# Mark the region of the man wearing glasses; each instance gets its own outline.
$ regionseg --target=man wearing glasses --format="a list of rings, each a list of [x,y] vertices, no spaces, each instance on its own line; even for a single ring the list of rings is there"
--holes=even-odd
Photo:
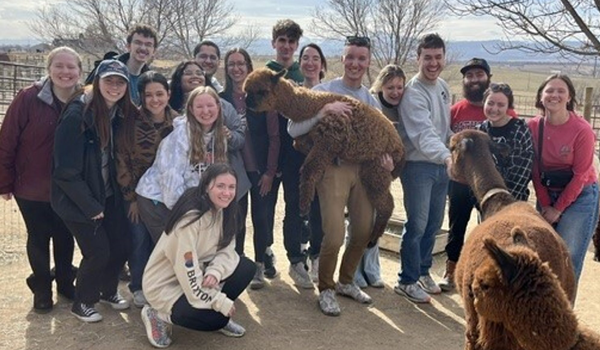
[[[131,99],[136,106],[140,105],[140,98],[137,86],[139,77],[143,73],[149,70],[149,63],[153,57],[158,44],[157,34],[154,28],[148,25],[142,24],[136,24],[130,30],[126,38],[127,46],[127,52],[115,57],[109,57],[105,56],[104,59],[112,58],[121,61],[128,67],[129,73],[129,83]],[[86,79],[86,84],[91,84],[95,75],[95,68]],[[102,61],[97,61],[96,67]]]
[[[215,75],[220,63],[220,48],[213,41],[205,40],[195,46],[193,53],[195,60],[205,72],[211,84],[215,89],[219,93],[223,91],[223,87],[217,79]]]
[[[445,42],[436,34],[428,34],[420,39],[417,48],[418,74],[407,83],[403,97],[399,107],[400,115],[399,132],[405,148],[407,162],[401,176],[404,205],[407,217],[403,230],[400,252],[401,258],[401,266],[398,284],[394,287],[395,292],[416,303],[429,303],[431,299],[430,294],[438,294],[442,291],[429,274],[432,263],[432,253],[436,235],[442,226],[449,178],[448,173],[452,166],[451,154],[446,145],[451,134],[450,125],[450,96],[448,84],[439,77],[445,66]]]
[[[343,161],[338,164],[332,164],[326,168],[323,178],[317,185],[322,217],[323,240],[319,257],[319,307],[324,314],[331,316],[340,315],[340,306],[334,294],[346,295],[361,303],[368,304],[372,302],[371,297],[360,289],[353,281],[355,272],[369,241],[373,223],[374,211],[360,178],[360,164]],[[314,90],[331,92],[348,96],[379,109],[379,103],[362,84],[362,80],[370,65],[371,52],[370,41],[367,37],[352,36],[347,37],[341,59],[344,69],[343,77],[315,86]],[[307,133],[325,115],[334,114],[347,118],[351,112],[351,107],[344,102],[334,102],[323,107],[317,116],[304,122],[296,123],[290,122],[288,128],[289,134],[294,138]],[[349,241],[344,252],[339,272],[339,282],[335,283],[333,278],[337,263],[339,251],[344,241],[345,232],[344,211],[347,206],[349,217]]]

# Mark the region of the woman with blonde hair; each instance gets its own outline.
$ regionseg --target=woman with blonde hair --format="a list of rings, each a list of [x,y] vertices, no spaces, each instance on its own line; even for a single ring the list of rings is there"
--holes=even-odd
[[[33,274],[27,278],[27,283],[34,295],[34,311],[40,313],[49,312],[53,307],[51,282],[53,278],[50,267],[50,240],[52,243],[57,291],[61,295],[73,300],[75,292],[73,284],[74,276],[71,265],[73,256],[74,239],[62,221],[51,208],[50,199],[52,152],[54,145],[54,135],[61,111],[68,100],[79,88],[82,71],[81,57],[72,49],[64,46],[53,49],[49,54],[47,60],[47,76],[22,90],[14,98],[7,111],[0,130],[0,196],[7,201],[14,197],[18,205],[27,228],[27,255]]]
[[[157,242],[164,229],[166,221],[174,205],[185,190],[198,185],[203,173],[209,165],[216,163],[230,163],[235,170],[240,169],[238,177],[238,199],[246,193],[250,187],[249,179],[245,175],[239,150],[240,145],[236,145],[238,149],[232,149],[231,145],[234,140],[234,130],[242,129],[241,120],[237,115],[229,120],[225,120],[220,99],[215,90],[206,86],[200,86],[191,91],[186,104],[185,115],[174,119],[174,131],[163,139],[158,149],[154,163],[144,174],[140,179],[136,188],[138,196],[138,205],[141,217],[152,237],[153,241]],[[241,142],[244,143],[242,133]]]

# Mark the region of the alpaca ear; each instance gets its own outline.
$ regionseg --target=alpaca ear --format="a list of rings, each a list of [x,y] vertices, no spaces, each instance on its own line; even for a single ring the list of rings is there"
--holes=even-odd
[[[514,244],[517,245],[530,246],[529,241],[523,229],[518,226],[517,226],[512,229],[511,234],[513,241]]]
[[[512,284],[516,280],[519,270],[517,262],[515,258],[507,252],[498,246],[494,240],[490,238],[486,238],[484,241],[484,248],[490,253],[491,257],[495,260],[499,267],[501,271],[503,276],[508,284]]]
[[[472,139],[470,138],[466,138],[466,137],[462,139],[459,144],[459,150],[462,152],[466,152],[473,144],[474,143]]]
[[[278,72],[270,78],[272,83],[277,83],[279,79],[283,77],[287,74],[287,70],[286,69],[282,69],[282,70]]]

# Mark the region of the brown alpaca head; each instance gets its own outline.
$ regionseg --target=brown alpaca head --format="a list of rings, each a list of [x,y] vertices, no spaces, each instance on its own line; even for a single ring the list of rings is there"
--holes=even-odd
[[[452,136],[450,140],[450,149],[452,156],[453,163],[452,172],[453,177],[459,181],[471,185],[477,180],[472,178],[478,174],[485,178],[501,178],[499,173],[495,170],[495,166],[493,160],[494,154],[506,155],[511,151],[506,145],[493,142],[487,134],[481,131],[475,130],[464,130]],[[485,170],[487,174],[481,174],[481,171],[474,171],[477,170]]]
[[[279,84],[286,82],[284,77],[287,71],[283,70],[279,72],[275,72],[267,68],[260,68],[250,73],[245,82],[243,88],[247,95],[246,98],[246,106],[251,110],[259,112],[272,111],[277,110],[276,105],[276,94]]]
[[[515,321],[514,312],[528,306],[534,307],[539,300],[533,298],[548,298],[554,287],[567,299],[555,276],[552,272],[547,263],[543,263],[536,252],[532,248],[525,232],[519,227],[514,227],[511,232],[511,241],[508,246],[503,248],[493,238],[485,238],[484,243],[484,250],[490,256],[475,271],[471,291],[473,295],[475,308],[480,315],[494,322],[505,323]]]

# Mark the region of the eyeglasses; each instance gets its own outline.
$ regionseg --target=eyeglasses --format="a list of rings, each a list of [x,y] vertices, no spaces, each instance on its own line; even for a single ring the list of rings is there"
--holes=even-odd
[[[347,36],[346,39],[345,44],[346,46],[351,45],[370,48],[371,42],[370,38],[365,36]]]
[[[184,70],[183,73],[184,76],[199,76],[204,77],[204,72],[201,70]]]
[[[143,46],[147,48],[152,48],[154,47],[154,43],[150,41],[146,42],[144,42],[137,40],[133,40],[132,43],[137,46]]]
[[[199,54],[197,57],[202,60],[207,61],[209,60],[214,61],[218,61],[219,59],[220,58],[215,55],[203,54]]]
[[[235,67],[239,68],[243,68],[247,66],[246,62],[241,62],[241,61],[239,62],[230,62],[226,64],[227,68],[235,68]]]

